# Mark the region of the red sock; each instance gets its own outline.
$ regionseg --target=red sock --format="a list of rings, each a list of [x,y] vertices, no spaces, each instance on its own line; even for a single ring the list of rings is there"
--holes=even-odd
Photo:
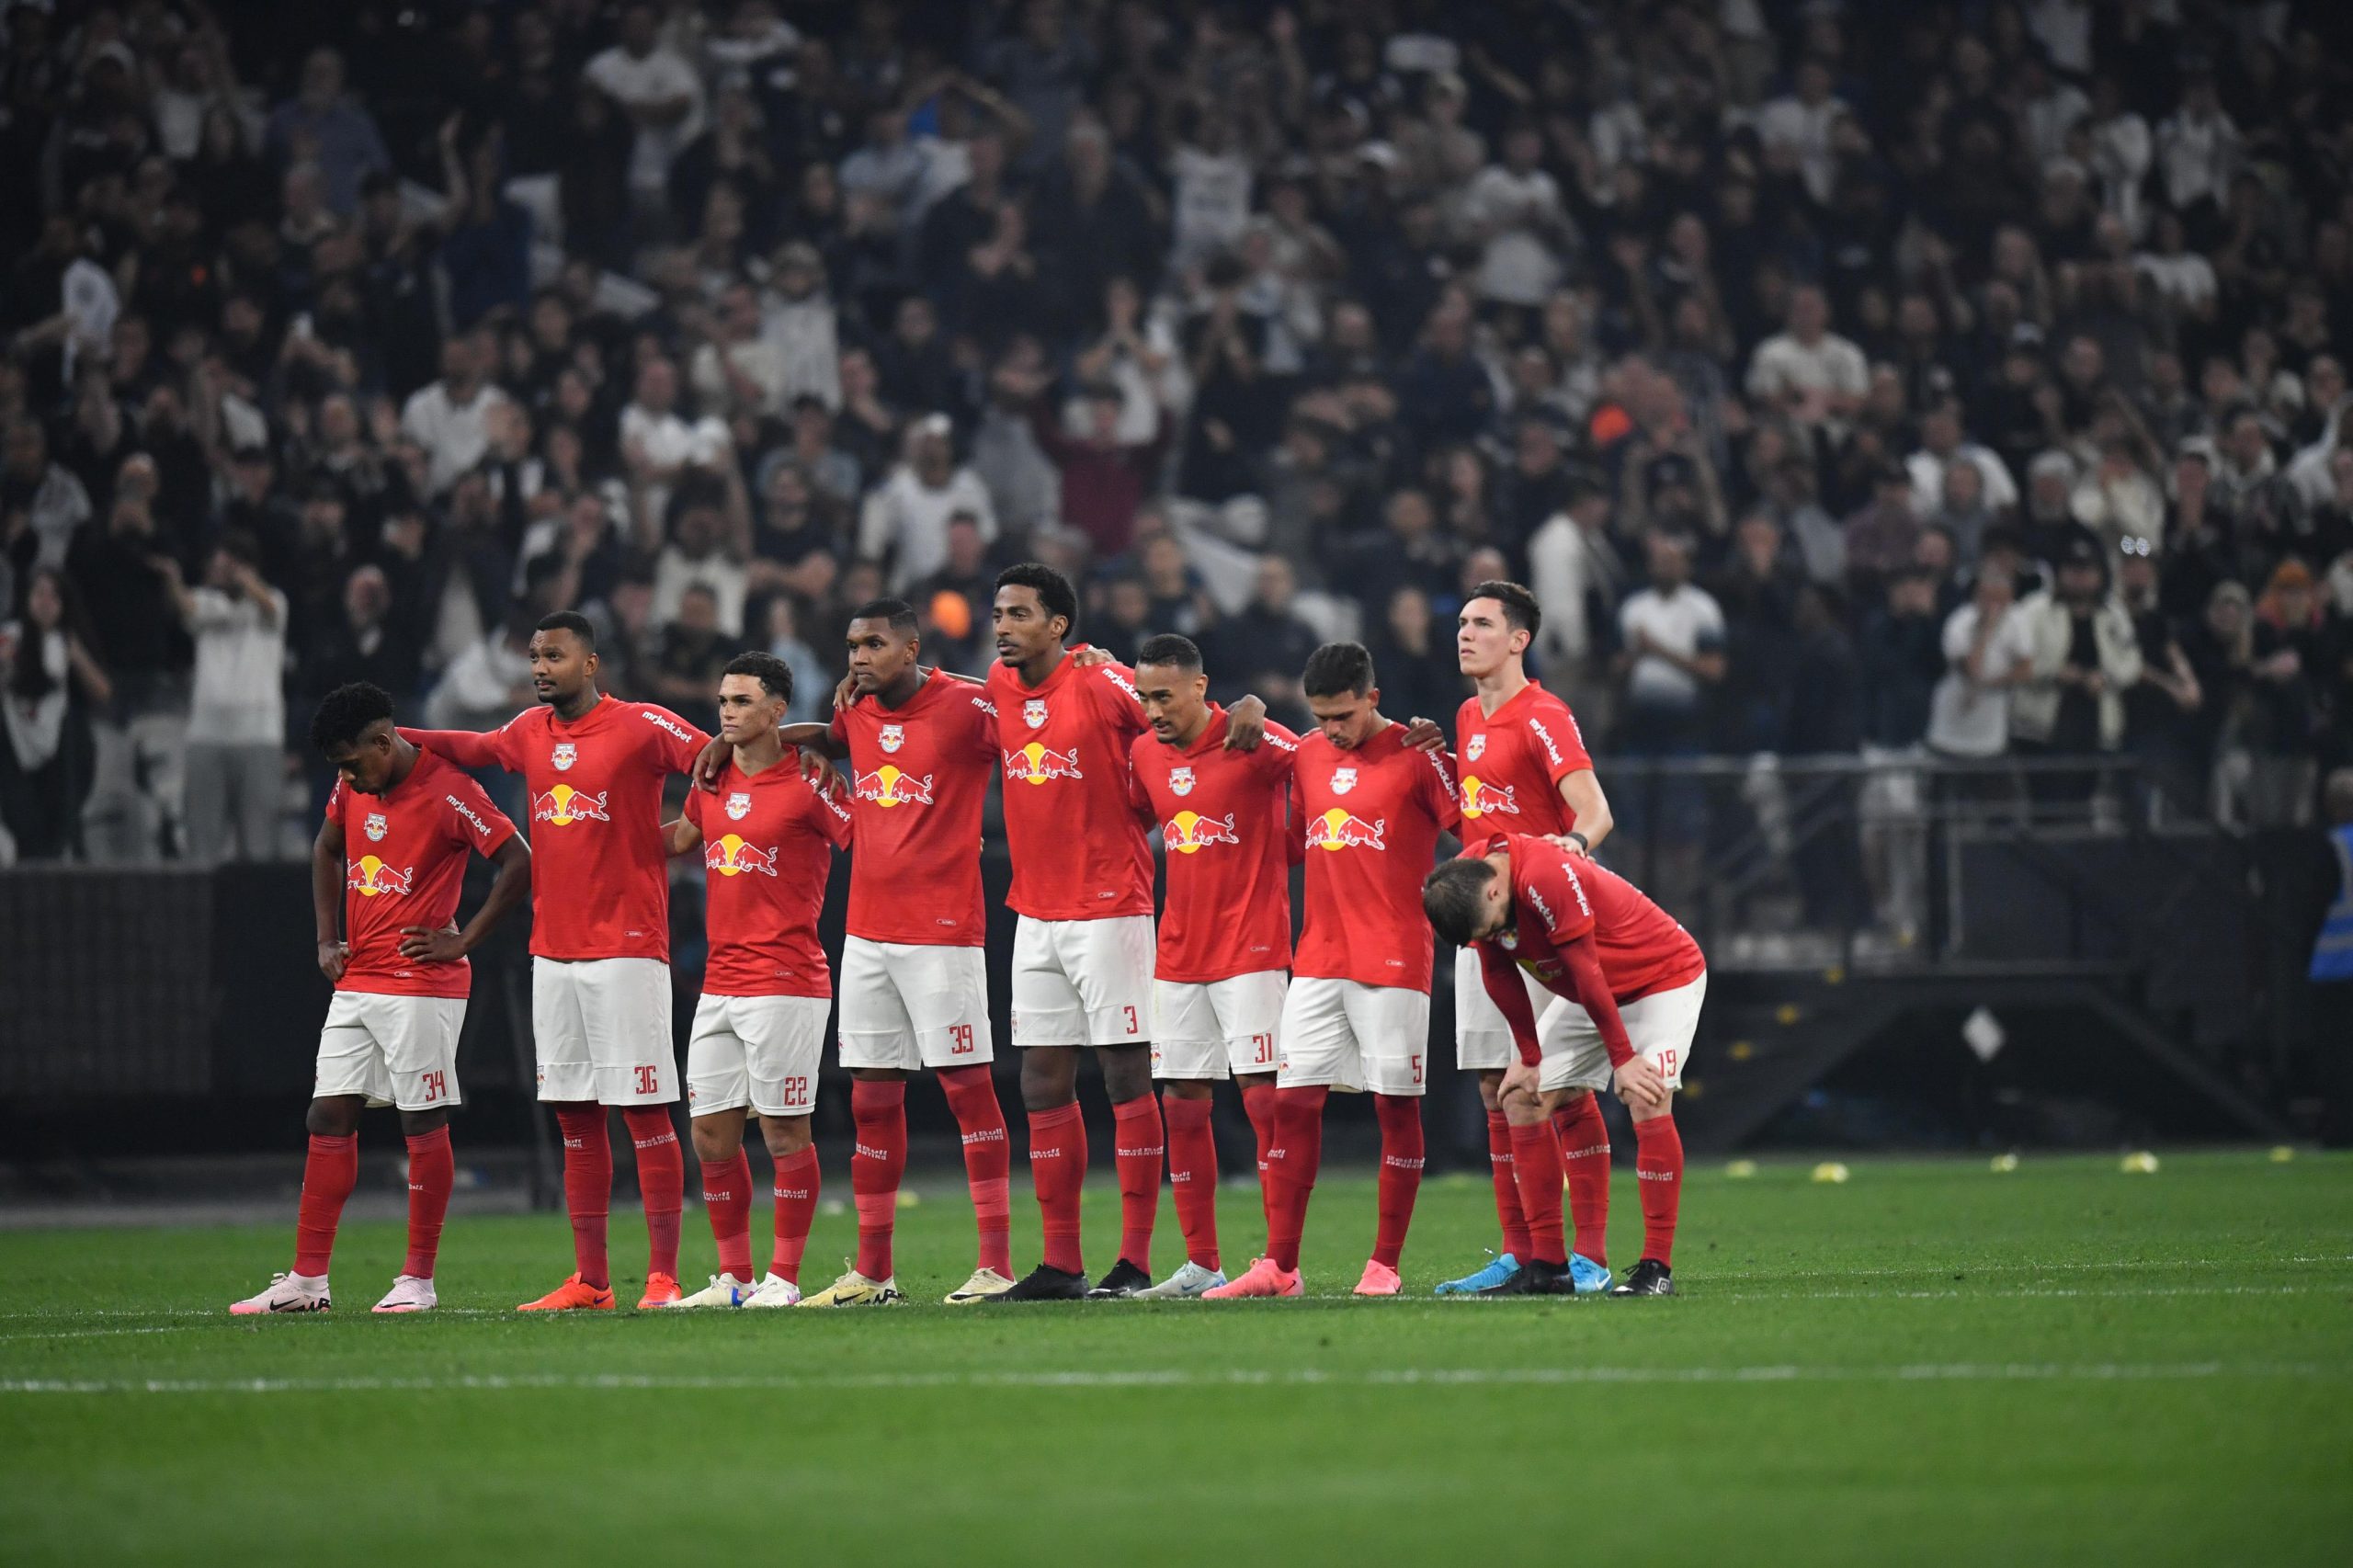
[[[1531,1237],[1516,1181],[1515,1143],[1511,1127],[1501,1109],[1490,1109],[1486,1113],[1493,1188],[1502,1233],[1502,1251],[1523,1262],[1531,1255]]]
[[[1644,1227],[1643,1256],[1671,1267],[1684,1162],[1679,1132],[1668,1113],[1634,1124],[1637,1140],[1637,1172]]]
[[[1375,1095],[1374,1102],[1381,1135],[1381,1153],[1377,1199],[1378,1227],[1372,1259],[1394,1269],[1398,1264],[1410,1225],[1426,1161],[1425,1141],[1418,1097]]]
[[[1261,1188],[1262,1210],[1271,1224],[1272,1210],[1268,1179],[1268,1154],[1274,1142],[1279,1092],[1273,1081],[1269,1079],[1264,1082],[1245,1086],[1242,1092],[1245,1112],[1256,1133],[1257,1176]]]
[[[312,1278],[327,1274],[341,1210],[357,1183],[358,1160],[357,1134],[335,1137],[311,1134],[309,1139],[303,1183],[298,1214],[297,1248],[293,1272]]]
[[[1294,1271],[1298,1268],[1305,1217],[1320,1162],[1322,1115],[1330,1091],[1326,1085],[1309,1085],[1279,1090],[1274,1143],[1267,1153],[1268,1259],[1282,1270]]]
[[[554,1108],[563,1142],[565,1199],[574,1239],[576,1271],[584,1283],[601,1290],[610,1286],[607,1240],[613,1167],[606,1108],[594,1103],[563,1103]]]
[[[1606,1265],[1611,1148],[1608,1132],[1595,1095],[1587,1091],[1555,1110],[1552,1121],[1568,1186],[1570,1212],[1574,1222],[1575,1251],[1597,1264]]]
[[[1212,1124],[1212,1101],[1206,1099],[1179,1098],[1170,1094],[1163,1102],[1169,1173],[1174,1204],[1189,1262],[1213,1271],[1221,1267],[1216,1226],[1217,1157]]]
[[[988,1068],[977,1065],[941,1071],[938,1075],[959,1126],[978,1233],[978,1266],[1010,1278],[1009,1141],[1006,1124]]]
[[[438,1244],[454,1182],[454,1158],[447,1125],[427,1133],[407,1138],[409,1170],[408,1251],[402,1272],[415,1278],[431,1278],[436,1265]]]
[[[1530,1252],[1515,1256],[1563,1267],[1567,1262],[1563,1221],[1563,1183],[1558,1147],[1552,1128],[1544,1121],[1508,1128],[1514,1158],[1513,1168],[1527,1224]]]
[[[1051,1110],[1029,1112],[1029,1155],[1035,1188],[1041,1213],[1042,1260],[1047,1266],[1071,1273],[1083,1273],[1080,1202],[1087,1159],[1086,1138],[1079,1106],[1074,1102]]]
[[[701,1167],[702,1197],[716,1245],[720,1269],[742,1283],[752,1280],[749,1228],[752,1174],[747,1153],[740,1145],[732,1159],[722,1162],[704,1162]]]
[[[822,1176],[814,1144],[779,1161],[775,1165],[773,1243],[769,1272],[796,1284],[819,1198]]]
[[[851,1086],[855,1140],[850,1169],[858,1234],[856,1272],[877,1282],[893,1278],[892,1245],[897,1195],[906,1161],[907,1142],[904,1081],[854,1081]]]
[[[637,1176],[649,1234],[649,1273],[676,1278],[683,1200],[684,1153],[666,1107],[625,1108],[623,1117],[635,1148]]]
[[[1150,1093],[1114,1106],[1115,1167],[1121,1201],[1122,1230],[1119,1256],[1150,1275],[1152,1244],[1163,1172],[1165,1137],[1159,1101]]]

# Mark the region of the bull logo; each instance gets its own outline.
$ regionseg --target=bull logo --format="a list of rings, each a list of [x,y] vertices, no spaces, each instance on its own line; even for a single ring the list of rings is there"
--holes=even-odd
[[[388,894],[407,897],[413,890],[414,868],[393,870],[372,854],[348,865],[347,887],[367,898]]]
[[[926,774],[918,779],[887,764],[874,772],[856,775],[854,782],[855,799],[871,801],[885,809],[904,805],[932,803],[932,775]]]
[[[1305,840],[1307,846],[1333,851],[1359,846],[1384,851],[1385,819],[1377,819],[1370,824],[1342,809],[1333,808],[1307,822]]]
[[[606,822],[610,820],[606,806],[607,791],[590,796],[560,783],[545,794],[534,798],[532,818],[536,822],[545,821],[558,827],[586,820]]]
[[[776,864],[778,850],[773,847],[763,849],[753,846],[735,835],[730,834],[707,845],[705,861],[707,869],[730,878],[754,872],[773,878],[777,876]]]
[[[1483,732],[1471,736],[1465,747],[1464,756],[1467,760],[1475,761],[1482,757],[1485,749],[1486,736]]]
[[[388,819],[383,812],[370,812],[365,818],[364,832],[369,841],[380,843],[386,837],[389,830]]]
[[[1188,811],[1176,813],[1164,825],[1164,840],[1170,852],[1190,855],[1214,844],[1240,844],[1233,812],[1221,819],[1210,819]]]
[[[1181,798],[1189,795],[1195,786],[1195,777],[1193,769],[1188,766],[1173,768],[1169,775],[1168,783],[1173,793]]]
[[[748,791],[735,791],[729,794],[724,805],[725,812],[730,820],[740,822],[749,814],[752,803],[751,796]]]
[[[1482,780],[1475,776],[1466,776],[1462,781],[1461,790],[1462,812],[1465,817],[1474,818],[1490,813],[1520,814],[1515,798],[1516,787],[1498,787]]]
[[[571,742],[561,742],[554,745],[551,757],[552,766],[559,771],[569,771],[574,765],[577,759],[576,745]]]
[[[886,753],[896,754],[905,743],[904,725],[897,723],[886,723],[881,727],[878,737],[879,744]]]
[[[1354,767],[1344,767],[1336,769],[1331,778],[1331,789],[1336,795],[1345,795],[1354,789],[1358,781],[1358,769]]]
[[[1077,762],[1075,746],[1066,753],[1049,748],[1037,742],[1032,742],[1017,751],[1004,753],[1003,759],[1007,779],[1020,779],[1036,787],[1057,778],[1084,778]]]
[[[1023,710],[1024,722],[1032,729],[1041,728],[1048,720],[1047,703],[1040,698],[1031,698],[1025,701]]]

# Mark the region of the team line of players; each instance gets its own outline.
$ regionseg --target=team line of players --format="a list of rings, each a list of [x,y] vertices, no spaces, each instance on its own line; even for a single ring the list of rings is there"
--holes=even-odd
[[[339,773],[313,855],[321,966],[336,987],[321,1039],[294,1266],[234,1312],[324,1310],[336,1221],[357,1178],[360,1109],[396,1105],[409,1147],[409,1256],[377,1312],[426,1311],[453,1174],[448,1131],[472,946],[529,892],[538,1092],[561,1126],[575,1271],[527,1310],[610,1310],[608,1110],[619,1108],[631,1140],[651,1245],[642,1307],[884,1305],[902,1301],[892,1256],[911,1076],[934,1075],[959,1125],[978,1236],[974,1272],[946,1301],[1294,1296],[1329,1093],[1370,1092],[1381,1133],[1375,1239],[1356,1293],[1392,1295],[1421,1176],[1433,935],[1457,948],[1457,1065],[1480,1076],[1502,1244],[1494,1259],[1441,1293],[1668,1295],[1683,1158],[1671,1111],[1707,988],[1704,960],[1682,927],[1586,853],[1610,828],[1609,809],[1568,708],[1524,674],[1539,608],[1518,585],[1482,584],[1461,612],[1458,652],[1477,689],[1458,715],[1459,765],[1435,724],[1382,715],[1370,653],[1348,642],[1316,649],[1302,680],[1317,727],[1303,738],[1266,722],[1260,702],[1210,703],[1199,650],[1181,636],[1150,638],[1131,671],[1074,642],[1076,594],[1060,573],[1031,563],[1000,575],[994,616],[999,658],[981,682],[925,667],[914,612],[895,599],[865,606],[848,625],[849,673],[830,725],[782,725],[792,677],[779,660],[746,653],[722,677],[716,740],[664,710],[602,696],[592,626],[569,612],[541,622],[529,651],[539,705],[489,733],[400,729],[383,692],[349,686],[322,703],[312,737]],[[980,859],[983,795],[1001,768],[1017,926],[1010,1005],[1042,1244],[1040,1265],[1017,1279],[1011,1267],[1008,1128],[993,1083]],[[670,1026],[666,857],[700,849],[707,879],[708,960],[684,1075],[720,1272],[692,1295],[676,1279],[685,1161],[668,1112],[679,1091]],[[837,986],[839,1062],[850,1074],[858,1256],[839,1279],[803,1297],[800,1269],[821,1186],[810,1123]],[[1266,1250],[1229,1280],[1219,1250],[1212,1085],[1232,1079],[1256,1136]],[[1096,1050],[1111,1105],[1122,1231],[1114,1264],[1090,1286],[1081,1247],[1080,1197],[1089,1155],[1075,1086],[1085,1048]],[[1610,1142],[1594,1092],[1609,1086],[1633,1117],[1644,1250],[1622,1281],[1606,1264]],[[766,1271],[753,1268],[746,1129],[755,1118],[774,1162],[774,1233]],[[835,847],[851,849],[847,941],[833,976],[816,927]],[[530,802],[529,847],[464,770],[495,766],[523,775]],[[1151,1253],[1165,1169],[1186,1260],[1155,1283]],[[491,892],[462,929],[453,922],[469,852],[498,863]],[[1167,850],[1166,902],[1154,927],[1152,830]],[[1293,951],[1289,871],[1303,859],[1306,912]],[[669,775],[696,775],[679,818],[660,820]],[[1442,833],[1464,850],[1432,869]]]

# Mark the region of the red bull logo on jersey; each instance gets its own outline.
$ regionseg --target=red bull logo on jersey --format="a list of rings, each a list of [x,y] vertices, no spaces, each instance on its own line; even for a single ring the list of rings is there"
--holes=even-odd
[[[535,822],[544,821],[559,826],[589,820],[607,822],[610,821],[606,806],[608,791],[590,796],[559,783],[548,792],[534,799],[532,815]]]
[[[933,803],[932,787],[933,776],[926,774],[918,779],[887,764],[873,772],[856,775],[854,791],[857,800],[871,801],[885,809],[904,805]]]
[[[1233,812],[1221,819],[1212,819],[1187,811],[1176,813],[1164,824],[1164,842],[1170,852],[1190,855],[1215,844],[1240,844]]]
[[[1359,846],[1384,851],[1385,819],[1378,819],[1369,824],[1346,810],[1333,808],[1307,822],[1305,841],[1308,847],[1333,851]]]
[[[706,845],[705,865],[708,869],[726,877],[755,873],[775,878],[778,851],[775,847],[762,849],[750,845],[735,835],[730,834]]]
[[[1075,746],[1068,752],[1057,751],[1033,741],[1018,750],[1003,754],[1006,778],[1023,780],[1036,786],[1059,778],[1084,778],[1077,762]]]
[[[551,756],[551,764],[558,771],[569,771],[575,764],[577,759],[576,745],[570,742],[561,742],[554,745]]]
[[[388,894],[407,897],[413,891],[414,868],[394,870],[371,854],[348,864],[347,888],[369,898]]]
[[[1461,809],[1464,816],[1473,818],[1491,813],[1520,814],[1515,799],[1515,787],[1497,787],[1481,780],[1475,776],[1464,776],[1461,786]]]
[[[878,743],[887,754],[895,754],[903,747],[905,738],[904,725],[897,723],[887,723],[881,726],[878,736]]]
[[[1472,735],[1467,741],[1464,750],[1465,760],[1477,761],[1483,756],[1486,744],[1486,734],[1483,732]]]
[[[1189,795],[1195,786],[1196,780],[1193,768],[1188,766],[1173,768],[1169,775],[1168,781],[1171,791],[1180,798]]]
[[[1330,787],[1335,794],[1344,795],[1352,791],[1358,781],[1358,769],[1353,767],[1342,767],[1335,769],[1331,777]]]
[[[1047,703],[1041,699],[1033,698],[1025,700],[1023,710],[1024,721],[1031,729],[1040,728],[1048,720]]]
[[[389,830],[388,820],[383,812],[370,812],[366,815],[363,829],[366,836],[372,842],[381,843],[387,835]]]
[[[747,791],[735,791],[729,794],[724,804],[724,810],[730,820],[740,822],[748,815],[752,805],[751,794]]]

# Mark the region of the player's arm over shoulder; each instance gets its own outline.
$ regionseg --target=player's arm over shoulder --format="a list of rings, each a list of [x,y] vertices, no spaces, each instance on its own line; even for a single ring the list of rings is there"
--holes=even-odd
[[[1298,735],[1282,725],[1270,722],[1266,724],[1263,742],[1258,747],[1244,755],[1248,758],[1248,765],[1258,777],[1269,782],[1289,780],[1298,757],[1300,740]]]

